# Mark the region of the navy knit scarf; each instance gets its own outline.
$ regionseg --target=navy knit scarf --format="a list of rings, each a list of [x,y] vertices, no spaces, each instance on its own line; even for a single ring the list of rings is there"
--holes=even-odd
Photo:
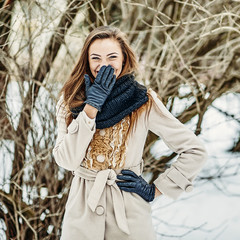
[[[102,108],[101,112],[98,112],[96,118],[96,129],[102,129],[110,127],[114,125],[120,121],[125,117],[148,101],[147,91],[146,87],[140,84],[135,80],[133,75],[128,74],[123,76],[117,80],[113,88],[111,93],[106,100]],[[78,115],[83,109],[85,104],[80,106],[72,109],[71,110],[74,120]]]

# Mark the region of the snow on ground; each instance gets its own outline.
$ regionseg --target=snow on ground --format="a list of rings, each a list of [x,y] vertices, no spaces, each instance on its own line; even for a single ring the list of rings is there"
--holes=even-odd
[[[240,131],[239,126],[236,122],[220,113],[216,109],[212,108],[206,113],[203,124],[203,130],[200,139],[204,142],[208,152],[209,158],[199,176],[203,177],[211,175],[216,176],[220,175],[223,177],[212,180],[202,180],[196,183],[193,193],[183,193],[179,199],[174,201],[165,196],[161,196],[152,203],[152,211],[153,221],[157,234],[159,240],[176,239],[193,240],[211,240],[215,239],[220,240],[227,240],[225,239],[238,240],[240,237],[240,207],[239,203],[240,193],[240,176],[239,172],[240,160],[240,155],[229,154],[227,150],[232,147],[232,140],[234,136],[237,138]],[[240,116],[240,106],[239,98],[233,94],[229,94],[214,102],[214,106],[235,115],[239,120]],[[153,153],[159,156],[168,150],[160,140],[153,148]],[[191,130],[191,124],[187,124]],[[234,173],[238,173],[234,176],[230,176]]]

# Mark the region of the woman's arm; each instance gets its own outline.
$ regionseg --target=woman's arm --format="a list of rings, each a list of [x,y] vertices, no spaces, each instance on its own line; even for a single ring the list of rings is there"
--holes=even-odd
[[[56,112],[57,126],[58,127],[56,144],[53,150],[53,153],[56,163],[60,166],[68,170],[74,171],[78,168],[85,156],[86,151],[93,136],[96,130],[95,117],[97,113],[97,109],[87,104],[84,108],[84,112],[80,112],[77,118],[72,121],[67,128],[65,118],[67,113],[64,107],[62,96],[57,104],[56,108]]]
[[[85,110],[85,114],[86,113],[88,117],[92,119],[96,117],[98,110],[94,107],[88,104],[86,104],[83,110],[84,112]]]
[[[154,181],[155,186],[161,193],[165,194],[174,199],[176,199],[183,191],[189,192],[193,189],[192,182],[202,168],[207,158],[207,154],[205,149],[203,145],[197,136],[178,120],[170,113],[162,103],[155,92],[150,89],[150,93],[153,99],[153,105],[150,111],[148,122],[148,129],[160,137],[166,144],[170,149],[178,154],[177,160],[163,173]]]

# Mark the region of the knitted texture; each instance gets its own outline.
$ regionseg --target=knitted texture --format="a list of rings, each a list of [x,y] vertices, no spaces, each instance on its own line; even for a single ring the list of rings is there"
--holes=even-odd
[[[81,165],[86,168],[93,170],[97,170],[98,171],[108,169],[108,168],[115,169],[123,168],[125,164],[127,145],[127,135],[130,124],[130,118],[131,117],[127,116],[118,123],[111,127],[103,129],[96,129],[96,130],[86,152],[86,155]]]
[[[98,112],[96,118],[96,129],[102,129],[107,128],[113,126],[120,121],[125,117],[148,101],[147,91],[146,87],[140,84],[135,80],[133,75],[129,74],[123,76],[117,80],[111,92],[103,106],[101,112]],[[81,105],[81,106],[71,109],[72,114],[75,119],[83,109],[85,105]]]

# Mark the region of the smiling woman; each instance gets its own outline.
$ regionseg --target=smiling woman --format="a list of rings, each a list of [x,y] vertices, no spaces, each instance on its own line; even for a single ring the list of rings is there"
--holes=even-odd
[[[95,79],[102,65],[111,65],[114,69],[114,74],[115,74],[117,78],[120,74],[122,70],[123,61],[124,59],[120,45],[117,40],[111,39],[96,39],[91,45],[89,49],[89,64],[90,70]]]
[[[107,26],[97,28],[90,33],[85,42],[79,59],[70,76],[62,88],[61,95],[56,107],[57,111],[58,135],[53,154],[58,165],[73,172],[74,176],[66,205],[61,240],[75,239],[96,240],[152,240],[156,239],[152,223],[150,202],[159,195],[164,194],[175,199],[183,192],[189,192],[193,189],[192,182],[206,161],[206,151],[199,139],[167,110],[153,90],[149,89],[135,81],[134,72],[137,68],[136,58],[124,35],[119,29]],[[149,130],[161,137],[170,148],[179,155],[176,161],[162,174],[152,184],[148,184],[141,176],[144,162],[142,156],[145,142]]]

